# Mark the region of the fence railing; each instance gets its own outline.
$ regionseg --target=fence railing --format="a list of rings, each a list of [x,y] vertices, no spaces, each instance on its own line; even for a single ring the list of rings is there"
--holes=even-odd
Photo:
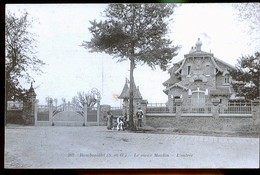
[[[123,108],[121,107],[111,107],[111,110],[123,110]]]
[[[170,112],[169,108],[167,107],[147,107],[147,111],[146,109],[147,113],[170,113]],[[171,110],[171,112],[175,113],[176,112],[176,108],[174,108],[172,112]]]
[[[147,107],[167,107],[167,103],[149,103],[148,102]]]
[[[219,110],[221,110],[218,112],[222,113],[229,114],[251,114],[252,112],[251,105],[249,106],[246,105],[242,106],[232,106],[228,105],[227,107],[223,107],[223,109],[220,108]]]
[[[192,106],[181,106],[181,112],[184,113],[212,113],[212,111],[211,106],[196,107]]]
[[[37,106],[38,108],[38,112],[48,112],[49,110],[49,106],[47,105],[39,105]]]
[[[243,102],[245,103],[228,103],[228,105],[227,106],[219,104],[218,109],[219,113],[228,114],[251,114],[252,112],[251,103],[247,103]],[[207,104],[204,106],[193,106],[189,104],[190,105],[184,105],[180,106],[181,108],[181,113],[197,113],[212,114],[213,112],[213,105],[209,104]],[[147,113],[176,113],[176,106],[170,107],[174,109],[173,110],[171,109],[170,111],[166,103],[149,103],[147,106]]]

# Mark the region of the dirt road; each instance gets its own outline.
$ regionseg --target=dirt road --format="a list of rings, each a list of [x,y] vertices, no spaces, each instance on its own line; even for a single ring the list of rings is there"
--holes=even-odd
[[[259,138],[222,137],[196,136],[165,134],[137,133],[132,133],[125,131],[108,131],[104,126],[80,127],[65,127],[51,126],[47,127],[25,126],[7,126],[5,132],[5,167],[8,168],[242,168],[255,168],[259,167]]]

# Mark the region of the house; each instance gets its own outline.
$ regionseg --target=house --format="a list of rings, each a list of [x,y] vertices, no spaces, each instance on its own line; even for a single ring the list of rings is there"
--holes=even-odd
[[[200,108],[204,107],[208,105],[212,105],[212,101],[217,101],[224,106],[228,105],[228,102],[231,100],[239,99],[235,94],[231,84],[232,79],[229,73],[230,70],[235,69],[235,67],[215,57],[213,53],[209,53],[201,50],[202,43],[199,37],[197,41],[195,47],[192,47],[189,53],[184,55],[184,59],[174,64],[168,71],[170,78],[162,84],[166,87],[163,91],[168,97],[168,105],[169,109],[176,105],[175,99],[182,99],[182,105],[187,106],[191,106],[194,108]]]

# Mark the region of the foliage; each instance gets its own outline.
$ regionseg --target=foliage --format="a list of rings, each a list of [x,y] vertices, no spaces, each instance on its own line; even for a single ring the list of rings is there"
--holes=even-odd
[[[103,52],[118,58],[118,62],[130,59],[130,90],[129,123],[131,127],[133,124],[133,71],[136,66],[136,63],[145,64],[149,66],[153,69],[158,65],[164,72],[167,68],[169,63],[173,57],[177,55],[178,46],[173,46],[172,41],[165,37],[168,30],[168,25],[171,20],[170,18],[176,5],[172,4],[145,4],[111,4],[106,8],[105,13],[106,20],[98,22],[96,20],[90,21],[91,25],[89,29],[92,35],[91,41],[83,41],[82,46],[88,49],[92,52]]]
[[[36,57],[36,45],[35,34],[31,33],[28,29],[31,27],[32,21],[30,21],[27,12],[22,13],[21,17],[16,17],[15,14],[8,11],[6,15],[5,22],[5,58],[6,64],[5,68],[6,78],[6,96],[7,100],[21,99],[26,90],[20,85],[19,80],[24,78],[28,82],[33,81],[33,79],[29,73],[29,69],[39,74],[42,73],[41,68],[46,63],[44,63]]]
[[[240,22],[243,22],[243,25],[247,25],[249,28],[250,29],[246,31],[248,35],[250,35],[254,41],[255,39],[258,43],[260,38],[259,32],[260,28],[259,29],[260,23],[260,17],[259,19],[260,13],[260,4],[258,3],[239,3],[233,5],[236,10],[236,13]]]
[[[238,62],[236,66],[236,70],[232,71],[231,72],[232,79],[235,80],[232,84],[235,90],[239,96],[243,96],[247,98],[245,99],[250,99],[259,98],[259,93],[260,87],[259,89],[260,83],[260,53],[256,52],[254,55],[250,56],[243,56],[239,59],[237,60]]]
[[[62,98],[62,103],[65,104],[66,104],[66,99],[64,98]]]
[[[171,40],[164,37],[167,31],[167,18],[174,13],[173,12],[174,5],[166,4],[110,4],[108,8],[105,11],[107,20],[98,22],[96,20],[90,21],[91,25],[89,29],[93,36],[90,42],[84,40],[82,44],[86,49],[91,49],[91,52],[104,52],[120,59],[117,61],[123,61],[130,58],[132,52],[135,60],[148,65],[154,69],[156,65],[159,65],[162,70],[166,70],[167,65],[172,58],[178,54],[175,53],[178,48],[173,46]]]
[[[78,92],[77,95],[78,96],[73,97],[72,100],[72,104],[75,104],[81,107],[82,108],[84,107],[84,103],[85,105],[86,103],[87,107],[93,107],[96,103],[97,101],[94,95],[94,94],[89,92],[85,94],[83,90],[82,92]]]

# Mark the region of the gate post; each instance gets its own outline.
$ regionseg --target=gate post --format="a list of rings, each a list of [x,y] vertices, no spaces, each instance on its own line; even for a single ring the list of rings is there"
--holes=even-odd
[[[34,111],[34,125],[36,126],[37,125],[37,121],[38,107],[38,100],[36,100],[34,106],[35,104]]]
[[[85,103],[83,109],[84,121],[83,126],[86,126],[87,120],[87,105]]]
[[[176,107],[176,118],[179,119],[181,118],[182,110],[182,103],[183,103],[182,99],[175,99]]]
[[[99,127],[100,124],[100,101],[98,98],[97,103],[97,121]]]
[[[218,119],[219,117],[219,105],[220,101],[217,99],[212,99],[213,107],[212,105],[213,111],[212,109],[213,114],[213,118]]]
[[[49,104],[49,120],[51,126],[53,123],[53,112],[52,99],[50,99]]]
[[[141,100],[141,108],[143,112],[143,117],[142,121],[145,126],[146,124],[146,120],[147,106],[148,101],[146,100]]]

